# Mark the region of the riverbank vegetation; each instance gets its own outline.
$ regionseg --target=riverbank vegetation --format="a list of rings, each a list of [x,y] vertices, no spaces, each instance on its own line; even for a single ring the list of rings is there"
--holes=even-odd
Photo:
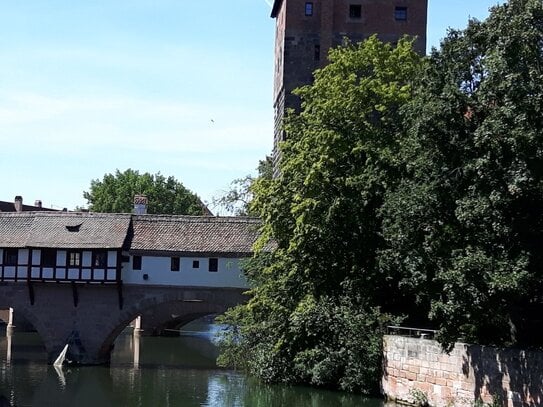
[[[272,240],[277,247],[271,252],[263,250],[248,262],[245,271],[252,285],[249,303],[234,308],[222,318],[234,327],[224,340],[220,363],[241,367],[268,382],[303,383],[365,393],[375,393],[381,373],[381,341],[386,325],[400,323],[438,329],[438,339],[446,348],[457,340],[497,345],[541,346],[543,338],[531,329],[543,311],[543,252],[539,247],[543,234],[543,6],[540,0],[513,0],[494,8],[486,22],[471,21],[465,30],[451,30],[439,48],[423,59],[416,54],[409,39],[401,39],[396,46],[384,44],[373,37],[358,45],[348,44],[330,52],[330,65],[316,72],[314,83],[297,91],[303,101],[300,113],[291,112],[284,123],[288,141],[283,143],[279,178],[261,177],[252,184],[252,210],[264,219],[260,249]]]

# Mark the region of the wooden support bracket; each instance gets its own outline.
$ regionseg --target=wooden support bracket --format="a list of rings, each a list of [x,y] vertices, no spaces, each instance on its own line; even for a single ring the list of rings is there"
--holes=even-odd
[[[73,297],[74,307],[77,307],[79,302],[78,292],[76,283],[74,282],[76,281],[72,281],[71,285],[72,287],[72,291]]]
[[[27,285],[28,285],[29,296],[30,304],[33,305],[34,305],[35,301],[35,296],[34,289],[33,285],[31,281],[28,281]]]
[[[119,305],[119,309],[122,310],[123,308],[123,303],[124,301],[123,296],[122,285],[122,281],[118,281],[117,284],[118,297]]]

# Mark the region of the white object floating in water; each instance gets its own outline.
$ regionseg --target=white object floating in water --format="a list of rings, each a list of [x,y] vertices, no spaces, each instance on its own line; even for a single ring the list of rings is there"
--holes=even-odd
[[[67,343],[64,348],[61,352],[58,357],[53,364],[55,366],[62,366],[63,363],[66,357],[66,355],[68,348],[69,345]]]

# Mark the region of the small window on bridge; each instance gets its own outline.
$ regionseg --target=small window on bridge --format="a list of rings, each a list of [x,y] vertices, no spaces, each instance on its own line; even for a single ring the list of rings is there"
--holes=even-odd
[[[178,257],[172,257],[171,260],[171,271],[179,271],[180,269],[180,258]]]
[[[18,249],[9,249],[5,248],[3,252],[3,264],[6,266],[16,266],[18,262]]]
[[[42,249],[41,252],[41,266],[44,267],[51,268],[56,266],[57,254],[56,250],[52,249]]]
[[[132,266],[133,270],[141,270],[142,266],[142,260],[141,256],[134,255],[132,261]]]
[[[216,258],[210,258],[209,261],[209,272],[217,272],[218,270],[218,259]]]
[[[67,258],[67,266],[70,267],[79,267],[81,264],[81,253],[78,251],[68,251]]]
[[[106,268],[107,266],[107,252],[105,251],[97,251],[93,252],[93,266],[96,268]]]
[[[193,260],[192,266],[194,269],[198,269],[200,266],[199,261],[197,260]]]

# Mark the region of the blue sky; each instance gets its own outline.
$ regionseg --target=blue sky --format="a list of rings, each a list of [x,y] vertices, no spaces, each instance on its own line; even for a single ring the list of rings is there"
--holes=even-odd
[[[253,172],[259,160],[271,151],[273,136],[272,90],[274,29],[268,0],[198,1],[174,0],[26,0],[3,2],[0,17],[0,200],[10,201],[20,194],[28,205],[41,198],[45,207],[73,207],[87,204],[81,193],[89,188],[91,179],[100,178],[106,173],[132,168],[140,171],[172,175],[207,201],[227,188],[231,180]],[[428,47],[437,46],[448,27],[463,28],[469,16],[484,19],[490,6],[497,4],[497,0],[429,0]]]

